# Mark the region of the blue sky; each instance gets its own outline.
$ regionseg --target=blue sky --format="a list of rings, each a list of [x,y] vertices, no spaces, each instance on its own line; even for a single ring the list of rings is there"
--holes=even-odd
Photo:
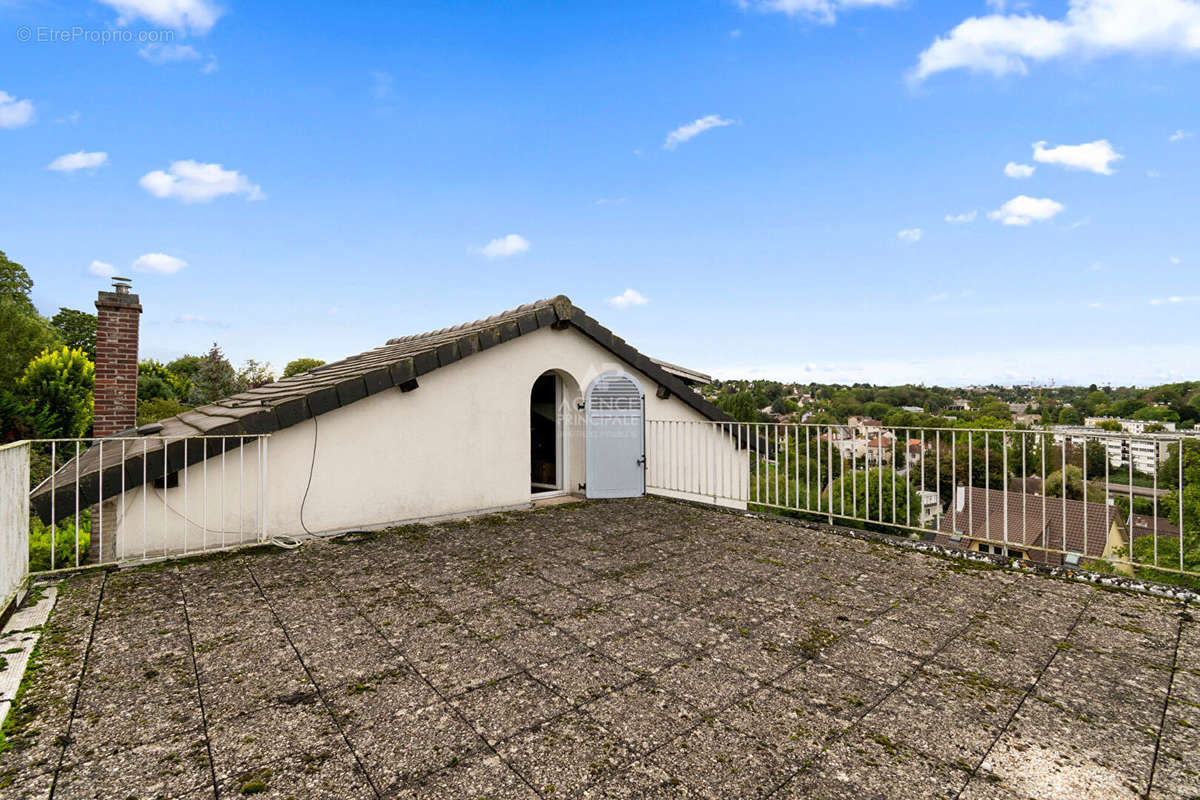
[[[646,353],[729,377],[854,381],[1147,383],[1200,377],[1200,202],[1200,0],[1083,0],[1027,3],[912,0],[715,0],[584,3],[417,2],[363,5],[196,0],[0,1],[0,248],[30,269],[40,309],[90,308],[107,269],[132,277],[143,301],[142,355],[167,359],[219,341],[234,360],[336,359],[401,335],[478,318],[533,299],[564,293]]]

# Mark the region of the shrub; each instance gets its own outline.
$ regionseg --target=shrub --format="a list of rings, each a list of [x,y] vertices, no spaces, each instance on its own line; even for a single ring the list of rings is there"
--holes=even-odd
[[[93,411],[94,366],[82,350],[63,347],[59,349],[48,349],[29,363],[17,384],[18,394],[30,403],[33,414],[48,414],[52,428],[45,433],[57,437],[82,437],[91,426]]]
[[[42,571],[51,569],[51,543],[53,537],[54,553],[54,568],[75,567],[76,543],[75,519],[71,517],[60,521],[53,529],[43,524],[39,518],[31,518],[30,529],[30,571]],[[87,563],[91,531],[90,511],[84,510],[79,515],[79,538],[78,549],[80,565]]]
[[[284,368],[282,375],[284,379],[310,370],[325,364],[326,362],[322,360],[313,358],[298,358],[288,363]]]
[[[139,400],[137,415],[137,425],[142,425],[159,421],[179,414],[186,411],[189,407],[173,398],[158,398],[144,401]]]

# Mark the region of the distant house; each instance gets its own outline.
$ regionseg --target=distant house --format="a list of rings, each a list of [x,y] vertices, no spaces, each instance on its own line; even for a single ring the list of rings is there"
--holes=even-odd
[[[1043,479],[1035,475],[1024,478],[1018,478],[1014,477],[1009,479],[1009,491],[1039,495],[1043,494]]]
[[[1116,550],[1127,546],[1128,540],[1120,509],[1110,505],[1015,492],[959,486],[950,508],[941,517],[935,538],[938,543],[952,548],[999,554],[1005,554],[1040,564],[1078,566],[1086,560],[1109,559]]]
[[[1179,540],[1180,530],[1178,526],[1172,523],[1165,517],[1156,517],[1149,515],[1134,514],[1130,524],[1131,538],[1135,540],[1143,537],[1156,535],[1170,539]]]
[[[924,413],[924,408],[916,406],[902,406],[901,409],[908,412],[913,413]]]
[[[951,407],[958,410],[969,411],[971,407],[970,403],[967,399],[961,398],[956,398],[951,402]]]
[[[918,490],[917,493],[921,503],[921,527],[929,527],[941,516],[942,512],[940,497],[938,492],[931,490]]]

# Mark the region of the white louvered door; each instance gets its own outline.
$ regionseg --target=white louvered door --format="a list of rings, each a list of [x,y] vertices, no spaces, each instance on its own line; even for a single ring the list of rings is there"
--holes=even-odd
[[[588,388],[586,400],[586,495],[590,498],[634,497],[643,495],[645,490],[644,403],[640,385],[627,373],[611,370],[598,376]]]

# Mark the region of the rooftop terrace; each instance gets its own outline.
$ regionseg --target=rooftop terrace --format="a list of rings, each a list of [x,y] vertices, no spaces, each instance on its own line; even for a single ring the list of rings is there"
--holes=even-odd
[[[0,793],[7,798],[237,797],[358,798],[570,797],[1071,798],[1195,798],[1200,775],[1200,628],[1182,606],[1166,600],[956,561],[789,524],[649,499],[589,503],[309,544],[297,550],[268,549],[120,571],[84,573],[63,583],[26,688],[7,725],[8,750],[0,756]]]

